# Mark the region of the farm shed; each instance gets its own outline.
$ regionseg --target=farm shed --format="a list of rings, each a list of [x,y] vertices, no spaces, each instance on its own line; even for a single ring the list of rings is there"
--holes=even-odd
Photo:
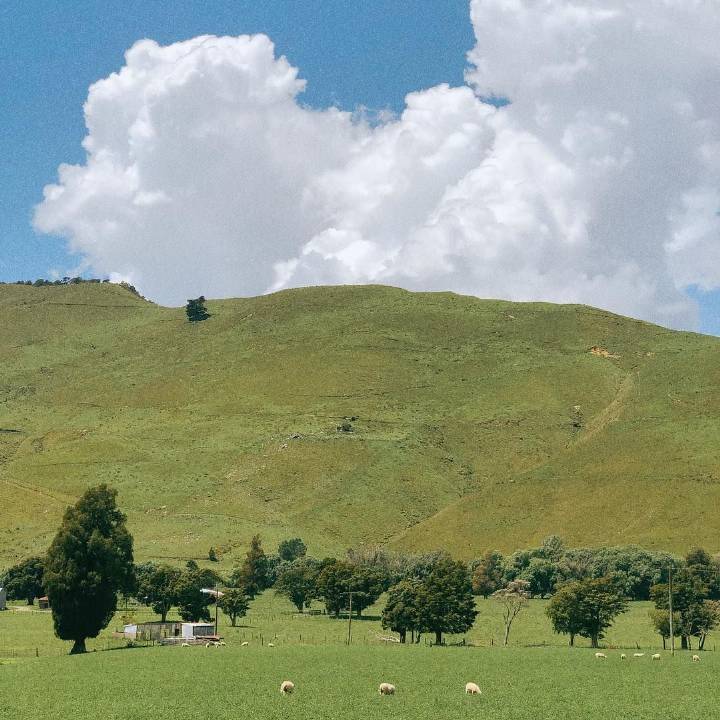
[[[215,637],[215,629],[214,624],[208,623],[182,623],[182,638],[188,640],[188,639],[212,637]]]
[[[46,610],[50,609],[50,606],[48,596],[45,596],[38,598],[38,606],[40,610]]]
[[[180,637],[182,623],[175,621],[153,621],[149,622],[128,624],[124,626],[123,631],[124,637],[134,640],[159,640],[170,637]]]

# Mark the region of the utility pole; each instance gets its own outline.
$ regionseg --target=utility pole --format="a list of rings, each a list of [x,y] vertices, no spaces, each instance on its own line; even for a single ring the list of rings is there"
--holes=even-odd
[[[675,649],[674,632],[673,607],[672,586],[672,567],[670,564],[669,569],[669,581],[668,585],[669,601],[669,628],[671,644],[671,656],[674,656]]]
[[[351,643],[351,637],[352,615],[352,598],[353,592],[351,589],[349,592],[349,605],[348,628],[348,637],[347,641],[348,647]]]

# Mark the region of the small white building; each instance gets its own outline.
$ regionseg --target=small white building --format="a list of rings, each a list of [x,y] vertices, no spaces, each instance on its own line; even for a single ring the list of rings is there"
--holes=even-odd
[[[195,623],[189,622],[187,623],[182,623],[182,628],[181,635],[184,640],[199,638],[204,638],[210,636],[215,637],[215,626],[211,623]]]
[[[7,600],[6,591],[4,587],[0,587],[0,611],[5,610],[6,610],[7,606]]]

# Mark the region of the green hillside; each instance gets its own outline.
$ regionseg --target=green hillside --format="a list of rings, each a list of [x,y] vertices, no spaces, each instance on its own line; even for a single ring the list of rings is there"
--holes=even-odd
[[[251,533],[260,532],[270,547],[283,537],[301,535],[317,555],[366,542],[418,549],[445,547],[466,558],[490,547],[509,551],[558,532],[571,544],[613,544],[633,542],[680,551],[697,544],[720,550],[720,460],[720,340],[672,331],[586,307],[487,301],[445,293],[417,294],[386,287],[329,287],[294,290],[257,298],[208,302],[210,320],[188,324],[183,310],[158,307],[117,286],[84,284],[58,287],[0,286],[0,565],[48,546],[64,508],[88,485],[106,481],[119,488],[140,559],[202,557],[215,544],[228,562],[243,552]],[[337,430],[344,419],[354,417],[352,433]]]

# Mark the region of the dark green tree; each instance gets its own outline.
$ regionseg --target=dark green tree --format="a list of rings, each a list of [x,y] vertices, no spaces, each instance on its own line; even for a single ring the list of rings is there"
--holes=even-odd
[[[241,588],[230,588],[219,598],[218,602],[219,606],[230,619],[232,627],[235,627],[238,618],[245,616],[249,608],[249,602],[244,592]]]
[[[575,634],[590,639],[592,648],[598,648],[600,640],[604,637],[605,630],[610,627],[616,616],[626,610],[627,602],[610,578],[595,578],[570,582],[560,588],[549,602],[546,611],[556,633],[570,634],[572,646]]]
[[[156,565],[148,563],[136,567],[137,587],[136,595],[139,601],[151,607],[153,611],[161,616],[162,623],[166,621],[168,613],[173,605],[177,603],[177,585],[183,573],[179,568],[166,565]]]
[[[443,558],[436,563],[429,574],[422,582],[418,603],[420,610],[420,628],[424,631],[435,633],[435,644],[442,644],[442,637],[444,633],[456,634],[465,632],[471,628],[477,615],[469,572],[464,563],[447,558]]]
[[[348,606],[349,595],[352,585],[352,580],[355,567],[350,562],[334,560],[330,562],[324,561],[324,566],[319,573],[316,585],[316,596],[324,601],[328,613],[333,614],[339,617],[341,611]]]
[[[382,569],[362,566],[359,567],[355,566],[351,578],[350,588],[352,591],[352,608],[358,618],[361,617],[362,612],[376,602],[389,585],[387,576]],[[348,609],[349,607],[349,594],[348,596]]]
[[[284,565],[279,573],[274,586],[276,594],[286,597],[296,606],[298,612],[302,613],[306,605],[310,604],[316,593],[316,588],[319,571],[319,563],[309,558],[303,558],[289,564]]]
[[[709,594],[707,586],[699,573],[684,569],[677,573],[673,580],[672,598],[673,602],[673,615],[679,615],[678,627],[682,649],[689,649],[691,636],[702,636],[708,634],[704,631],[709,619],[704,603]],[[650,594],[656,609],[669,611],[669,589],[667,583],[661,583],[652,587]]]
[[[473,592],[486,598],[497,590],[503,587],[504,567],[504,559],[501,553],[492,550],[486,552],[475,566],[472,576],[472,580]]]
[[[103,484],[86,491],[76,504],[66,510],[61,526],[49,549],[45,565],[44,582],[52,610],[55,632],[59,638],[74,641],[71,654],[86,652],[85,639],[94,637],[110,623],[117,606],[117,596],[119,592],[130,594],[134,589],[133,540],[126,527],[126,516],[116,508],[117,491]]]
[[[526,581],[528,584],[528,590],[531,595],[543,598],[552,593],[555,587],[557,572],[557,564],[551,560],[541,557],[533,557],[529,562],[527,566],[519,575],[517,579]]]
[[[281,541],[278,547],[278,555],[282,561],[291,562],[305,556],[307,551],[307,545],[299,538],[293,538]]]
[[[28,605],[33,605],[35,598],[44,596],[43,578],[44,568],[44,559],[36,556],[27,559],[9,568],[5,575],[3,583],[9,599],[26,601]]]
[[[401,643],[406,643],[407,633],[420,630],[420,609],[419,609],[421,581],[414,579],[404,579],[389,589],[386,604],[382,613],[382,627],[398,633]]]
[[[209,318],[210,316],[205,307],[205,296],[201,296],[194,299],[188,299],[185,310],[187,317],[190,322],[196,322],[203,321]]]
[[[187,622],[209,621],[211,618],[209,606],[215,602],[213,595],[202,593],[202,589],[214,589],[222,583],[222,579],[213,570],[200,568],[196,570],[187,570],[181,573],[175,584],[175,599],[180,617]]]
[[[252,539],[242,566],[234,570],[230,578],[232,586],[243,588],[246,595],[252,599],[260,592],[268,587],[268,561],[263,549],[260,535],[254,535]]]

